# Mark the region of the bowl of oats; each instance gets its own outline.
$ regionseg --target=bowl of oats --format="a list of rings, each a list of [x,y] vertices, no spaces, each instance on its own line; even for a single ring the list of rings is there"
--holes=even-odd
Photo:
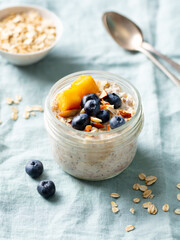
[[[0,10],[0,54],[10,62],[13,64],[21,66],[29,65],[39,61],[47,55],[58,42],[62,34],[63,30],[63,26],[61,20],[52,12],[46,9],[37,6],[29,5],[24,5],[20,6],[13,6],[1,9]]]
[[[44,119],[46,129],[48,133],[52,149],[53,156],[56,161],[64,171],[77,178],[94,181],[111,178],[119,174],[129,166],[135,155],[137,148],[137,140],[143,126],[144,118],[140,95],[134,86],[119,76],[109,73],[101,71],[84,71],[71,74],[59,80],[51,89],[46,99]]]

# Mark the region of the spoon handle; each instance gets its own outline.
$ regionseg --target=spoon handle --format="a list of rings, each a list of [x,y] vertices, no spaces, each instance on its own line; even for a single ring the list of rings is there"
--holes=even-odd
[[[180,86],[180,80],[175,76],[164,66],[149,52],[145,49],[141,47],[139,47],[138,50],[146,55],[160,70],[161,68],[162,73],[163,71],[165,75],[166,74],[179,88]]]
[[[143,42],[142,45],[142,47],[151,52],[155,54],[167,62],[179,72],[180,72],[180,65],[175,62],[169,58],[158,51],[150,44],[146,42]]]

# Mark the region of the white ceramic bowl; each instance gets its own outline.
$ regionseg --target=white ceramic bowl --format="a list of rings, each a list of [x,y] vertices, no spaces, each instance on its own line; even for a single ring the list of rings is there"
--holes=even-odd
[[[54,24],[56,28],[57,36],[56,34],[56,39],[52,45],[47,48],[44,49],[36,52],[24,54],[15,53],[11,53],[4,51],[0,49],[0,54],[10,62],[16,65],[23,66],[32,64],[39,61],[47,55],[57,43],[61,37],[62,35],[63,30],[63,26],[61,20],[52,12],[46,9],[33,5],[19,5],[17,6],[12,6],[0,9],[0,20],[7,16],[11,13],[17,13],[31,11],[35,11],[39,13],[42,17],[46,19],[50,19]]]

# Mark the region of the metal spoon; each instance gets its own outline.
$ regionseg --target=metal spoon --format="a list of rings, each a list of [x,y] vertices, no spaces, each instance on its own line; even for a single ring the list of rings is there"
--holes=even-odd
[[[149,43],[144,42],[143,37],[142,31],[140,29],[137,25],[127,18],[117,13],[113,12],[107,12],[103,14],[103,22],[107,30],[116,42],[121,46],[127,50],[132,51],[139,51],[143,53],[158,67],[178,86],[180,87],[180,80],[175,76],[165,67],[148,51],[150,51],[158,55],[168,62],[174,67],[178,70],[180,69],[180,65],[179,65],[170,59],[156,51]]]

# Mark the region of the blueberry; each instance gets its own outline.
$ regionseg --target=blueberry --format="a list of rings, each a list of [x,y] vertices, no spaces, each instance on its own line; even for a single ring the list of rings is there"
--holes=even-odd
[[[101,102],[100,101],[97,95],[93,93],[89,94],[88,94],[84,96],[83,97],[81,103],[81,107],[84,108],[85,103],[89,100],[96,100],[97,102]]]
[[[114,105],[115,110],[116,109],[120,107],[121,105],[121,99],[120,98],[117,94],[113,93],[109,93],[111,94],[107,94],[109,95],[105,97],[104,100],[108,102],[112,105]]]
[[[43,170],[43,166],[42,162],[41,162],[38,160],[32,160],[30,161],[26,164],[25,169],[26,173],[33,178],[37,178],[38,177],[42,174]]]
[[[109,111],[105,110],[101,110],[96,116],[98,118],[102,120],[102,123],[108,122],[110,118],[110,114]]]
[[[90,124],[90,117],[86,114],[82,114],[75,116],[72,121],[72,127],[78,130],[84,130],[86,126]]]
[[[125,119],[119,116],[115,116],[110,120],[109,124],[110,123],[111,130],[112,129],[119,127],[124,124],[125,124]]]
[[[37,187],[37,191],[38,191],[40,195],[47,199],[52,196],[54,195],[56,188],[55,190],[55,185],[52,181],[48,180],[44,180],[40,182]]]
[[[89,100],[85,103],[84,108],[85,112],[90,116],[96,116],[100,111],[100,103],[95,100]]]

